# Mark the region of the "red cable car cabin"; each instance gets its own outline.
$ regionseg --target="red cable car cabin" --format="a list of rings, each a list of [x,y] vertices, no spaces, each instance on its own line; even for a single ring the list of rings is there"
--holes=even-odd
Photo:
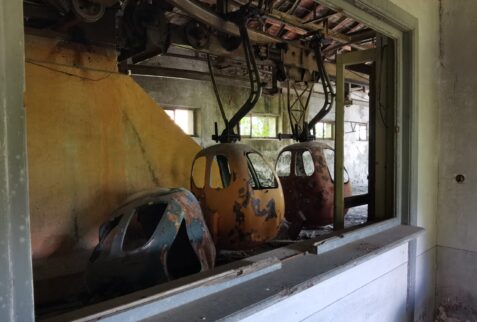
[[[276,163],[276,171],[282,185],[286,206],[285,217],[291,224],[289,233],[292,238],[296,238],[302,228],[315,229],[320,226],[331,224],[333,220],[334,186],[334,150],[326,144],[314,141],[308,141],[291,145],[282,149]],[[344,170],[344,193],[345,197],[351,196],[352,192],[351,184],[346,169]]]

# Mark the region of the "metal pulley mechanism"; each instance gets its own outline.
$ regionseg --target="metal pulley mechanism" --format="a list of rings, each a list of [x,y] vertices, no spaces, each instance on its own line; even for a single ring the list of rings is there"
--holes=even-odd
[[[297,88],[296,84],[288,80],[287,101],[287,106],[292,130],[292,134],[279,134],[279,138],[291,138],[297,141],[302,142],[311,141],[315,139],[314,130],[315,125],[325,117],[330,111],[334,103],[335,93],[324,65],[323,55],[321,50],[323,45],[321,36],[314,36],[310,43],[314,52],[318,71],[315,75],[314,79],[314,83],[321,82],[325,100],[319,112],[309,121],[306,120],[308,109],[313,88],[313,82],[308,83],[304,83],[304,87],[300,92]],[[292,101],[291,97],[294,93],[296,97]]]
[[[121,13],[120,28],[120,45],[121,51],[118,60],[121,62],[131,57],[132,63],[136,63],[154,56],[165,53],[170,45],[169,24],[166,18],[165,12],[171,8],[169,4],[158,1],[152,2],[146,1],[139,0],[135,1],[129,1],[123,9]]]
[[[104,15],[105,11],[105,7],[103,4],[87,0],[72,0],[72,9],[76,16],[80,18],[84,22],[92,23],[97,21],[101,19]]]
[[[72,12],[77,18],[80,21],[88,23],[93,23],[98,21],[105,15],[106,8],[111,7],[117,4],[120,0],[45,0],[45,2],[59,10],[62,14],[66,15]]]
[[[195,49],[200,50],[205,48],[208,46],[210,39],[210,34],[205,25],[196,21],[192,20],[185,24],[184,30],[185,38],[189,44],[191,46]]]

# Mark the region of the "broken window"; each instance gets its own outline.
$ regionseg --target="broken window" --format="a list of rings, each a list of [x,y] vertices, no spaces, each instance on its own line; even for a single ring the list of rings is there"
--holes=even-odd
[[[278,176],[281,177],[289,176],[291,172],[291,155],[292,157],[291,151],[285,151],[280,154],[280,155],[277,161],[276,171]]]
[[[249,172],[252,178],[252,184],[253,188],[261,189],[272,188],[277,188],[277,183],[273,171],[260,154],[256,153],[248,153],[247,155],[249,162]]]

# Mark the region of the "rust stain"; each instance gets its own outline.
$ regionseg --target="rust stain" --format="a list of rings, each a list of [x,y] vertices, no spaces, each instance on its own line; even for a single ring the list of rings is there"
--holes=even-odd
[[[319,142],[313,141],[294,144],[283,149],[279,155],[286,151],[291,152],[290,167],[290,174],[279,177],[284,190],[286,210],[285,217],[291,224],[289,233],[291,238],[296,238],[302,228],[313,229],[333,223],[334,185],[324,155],[323,149],[332,149],[327,145]],[[296,174],[295,169],[298,155],[302,155],[306,151],[310,152],[313,162],[313,173],[309,175],[303,174]],[[351,196],[351,183],[347,182],[344,186],[344,191],[345,197]]]

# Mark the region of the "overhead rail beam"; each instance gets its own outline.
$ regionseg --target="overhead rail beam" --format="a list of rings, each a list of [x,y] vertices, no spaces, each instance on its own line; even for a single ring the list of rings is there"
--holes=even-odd
[[[239,28],[236,24],[221,17],[212,11],[209,10],[195,0],[166,0],[167,2],[185,12],[193,18],[212,27],[217,30],[231,34],[236,36],[240,36],[240,32]],[[283,40],[272,36],[249,28],[248,32],[251,41],[258,43],[275,43],[280,42]]]

